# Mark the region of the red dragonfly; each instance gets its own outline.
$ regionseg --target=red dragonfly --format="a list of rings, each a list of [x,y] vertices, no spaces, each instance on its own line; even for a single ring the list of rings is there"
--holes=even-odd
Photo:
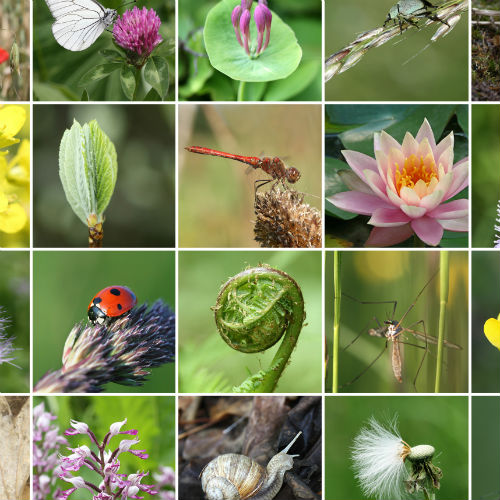
[[[273,178],[269,180],[260,180],[256,181],[256,190],[266,184],[273,180],[280,181],[286,187],[284,183],[286,181],[291,184],[297,182],[301,176],[300,171],[293,167],[287,167],[280,158],[276,157],[272,158],[268,157],[262,157],[264,158],[237,155],[224,152],[203,147],[194,146],[190,147],[185,147],[186,150],[195,153],[220,157],[226,158],[242,162],[256,169],[260,168]]]

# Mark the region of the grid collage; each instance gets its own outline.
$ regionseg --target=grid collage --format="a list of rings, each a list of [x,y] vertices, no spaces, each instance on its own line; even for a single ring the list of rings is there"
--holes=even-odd
[[[500,500],[500,0],[3,0],[0,8],[0,376],[1,433],[6,446],[0,456],[0,500],[431,500]]]

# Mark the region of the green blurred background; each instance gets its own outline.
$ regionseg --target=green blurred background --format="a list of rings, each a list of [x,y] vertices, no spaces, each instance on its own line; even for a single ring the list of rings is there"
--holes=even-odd
[[[104,234],[104,247],[173,247],[175,240],[175,110],[173,105],[148,106],[144,105],[61,105],[57,106],[35,105],[33,118],[34,128],[33,145],[34,157],[34,245],[38,247],[85,247],[88,243],[88,230],[77,217],[66,200],[59,176],[58,158],[60,141],[65,130],[71,127],[74,118],[81,124],[96,119],[103,130],[115,145],[118,159],[118,176],[113,196],[105,213]]]
[[[86,322],[88,305],[93,297],[102,289],[111,285],[126,285],[135,292],[139,305],[146,302],[150,304],[160,298],[175,311],[175,255],[173,251],[169,252],[51,252],[37,251],[33,257],[33,363],[34,383],[47,371],[61,368],[62,349],[67,336],[73,326],[80,321]],[[175,392],[175,362],[154,369],[146,384],[140,387],[130,387],[114,384],[106,386],[107,392],[160,392],[171,393]]]
[[[325,100],[338,100],[367,101],[371,100],[402,101],[420,100],[425,101],[455,101],[468,99],[468,30],[467,13],[463,13],[459,22],[447,36],[434,42],[429,41],[439,27],[436,23],[420,30],[410,29],[382,46],[368,50],[357,65],[341,74],[335,76],[325,84]],[[382,26],[391,7],[395,4],[397,0],[353,0],[342,2],[335,0],[325,0],[325,58],[341,50],[353,41],[359,34]],[[432,1],[435,5],[440,2]]]
[[[500,253],[493,250],[488,252],[473,251],[471,256],[472,268],[472,322],[472,392],[500,392],[500,351],[488,341],[484,334],[484,324],[488,318],[497,318],[500,312]]]
[[[476,397],[472,396],[472,454],[471,458],[472,470],[472,498],[480,500],[500,498],[500,477],[498,473],[500,466],[500,428],[498,424],[500,420],[500,399],[496,397]]]
[[[6,363],[0,365],[0,393],[24,393],[29,392],[30,380],[30,265],[29,252],[15,251],[2,251],[0,255],[0,306],[2,310],[1,317],[9,319],[5,331],[8,337],[13,339],[13,347],[19,349],[13,352],[14,362],[20,369]]]
[[[297,167],[303,176],[293,188],[306,194],[304,202],[321,209],[322,124],[320,105],[202,105],[180,104],[179,112],[179,246],[187,247],[257,247],[253,237],[254,215],[254,181],[270,177],[260,169],[249,172],[245,164],[227,159],[191,153],[184,150],[185,146],[203,146],[231,153],[252,156],[279,156],[287,165]],[[271,189],[273,181],[259,191]]]
[[[316,393],[322,391],[322,352],[321,273],[321,253],[316,251],[259,251],[202,252],[187,251],[179,253],[179,392],[227,392],[244,381],[248,375],[268,367],[280,343],[263,353],[247,354],[231,349],[222,339],[217,331],[211,307],[215,305],[220,288],[228,279],[250,266],[257,266],[264,263],[288,273],[301,287],[305,303],[306,320],[296,347],[278,385],[277,392],[290,393]]]
[[[471,170],[472,176],[472,247],[492,248],[494,244],[496,211],[497,204],[500,199],[500,172],[499,168],[500,162],[500,104],[487,105],[475,104],[472,107],[472,166]]]
[[[435,496],[441,500],[466,500],[468,496],[468,401],[466,397],[450,396],[421,396],[417,398],[400,396],[382,397],[352,396],[348,397],[329,396],[325,397],[325,470],[329,472],[325,476],[325,500],[357,500],[364,498],[355,478],[350,457],[353,440],[372,415],[381,423],[385,423],[398,414],[400,436],[411,446],[422,444],[430,444],[437,450],[432,463],[442,469],[441,487]]]
[[[398,300],[395,319],[399,321],[427,282],[439,267],[439,252],[377,252],[341,252],[341,291],[361,301]],[[468,264],[467,252],[453,251],[450,255],[450,284],[445,327],[445,339],[461,346],[464,350],[444,349],[444,360],[441,381],[441,392],[468,392],[468,386]],[[378,327],[374,317],[381,323],[392,316],[393,304],[361,304],[342,295],[341,305],[339,366],[339,386],[349,383],[369,365],[384,348],[384,339],[371,337],[366,329]],[[399,383],[394,377],[391,365],[389,347],[377,362],[354,383],[339,389],[343,392],[415,392],[413,382],[425,350],[410,346],[402,346],[403,358],[403,383]],[[407,327],[419,320],[425,320],[426,334],[437,338],[439,313],[439,276],[435,276],[401,325]],[[333,322],[333,252],[327,251],[326,256],[325,299],[327,344],[330,355],[326,390],[331,391],[332,342]],[[428,351],[416,382],[418,392],[434,392],[436,345],[428,345]],[[407,342],[424,346],[426,342],[416,342],[412,335],[406,334]],[[344,349],[361,331],[365,331],[354,344],[344,351]],[[415,325],[416,331],[423,331],[421,325]]]
[[[269,4],[270,9],[274,12],[293,30],[302,49],[302,59],[296,71],[284,79],[263,83],[246,83],[245,96],[255,95],[255,100],[283,101],[287,100],[306,101],[320,101],[322,92],[322,26],[321,21],[322,3],[318,0],[272,0]],[[203,39],[203,28],[208,12],[217,4],[219,0],[181,0],[179,4],[179,99],[184,100],[235,100],[239,83],[211,67],[208,57],[194,57],[192,51],[206,55]],[[273,31],[271,26],[271,41]]]
[[[55,41],[51,28],[54,20],[44,0],[34,0],[33,5],[33,100],[55,101],[80,100],[84,89],[78,85],[82,76],[93,67],[110,62],[98,52],[102,50],[115,49],[112,33],[105,31],[87,50],[75,52],[64,49]],[[153,8],[162,21],[159,33],[164,40],[163,44],[153,54],[165,56],[168,60],[170,85],[166,99],[175,100],[175,56],[174,51],[175,29],[175,0],[138,0],[136,6],[141,9],[145,6],[149,9]],[[115,71],[111,77],[107,77],[88,87],[91,100],[123,100],[127,100],[121,89],[119,71]],[[117,9],[120,15],[127,10],[132,10],[132,5],[124,6],[125,0],[102,0],[100,3],[107,8]],[[115,95],[121,95],[121,99],[117,99]],[[112,25],[108,29],[112,31]]]
[[[45,409],[58,417],[52,424],[59,426],[61,434],[70,427],[70,419],[87,423],[99,441],[103,439],[112,423],[127,419],[127,423],[123,425],[122,430],[137,429],[140,442],[132,449],[143,449],[150,455],[144,461],[128,452],[119,455],[121,474],[133,474],[139,471],[149,471],[150,475],[141,482],[145,484],[155,484],[152,476],[160,465],[175,467],[175,397],[129,396],[81,396],[35,397],[33,401],[34,407],[44,401]],[[94,451],[98,451],[87,436],[79,435],[67,437],[71,447],[86,445]],[[99,486],[100,476],[83,466],[75,475],[80,475],[86,480]],[[119,444],[121,439],[132,439],[132,436],[115,436],[106,450],[115,449]],[[92,492],[81,489],[76,494],[82,500],[92,500]],[[59,479],[56,484],[62,489],[67,490],[70,484]],[[63,447],[59,451],[67,457],[70,452]]]

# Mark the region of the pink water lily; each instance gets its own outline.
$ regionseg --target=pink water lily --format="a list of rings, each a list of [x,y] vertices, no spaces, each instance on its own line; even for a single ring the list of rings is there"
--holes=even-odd
[[[384,131],[374,134],[375,159],[355,151],[346,150],[341,151],[352,170],[341,174],[342,179],[351,190],[333,195],[328,199],[337,207],[345,211],[372,216],[367,223],[374,226],[365,246],[389,246],[402,242],[415,233],[422,241],[431,246],[437,246],[442,238],[444,230],[464,232],[468,230],[468,199],[460,199],[444,203],[468,186],[468,156],[453,165],[454,137],[452,132],[437,145],[430,125],[425,118],[415,138],[407,131],[401,145],[392,137]]]

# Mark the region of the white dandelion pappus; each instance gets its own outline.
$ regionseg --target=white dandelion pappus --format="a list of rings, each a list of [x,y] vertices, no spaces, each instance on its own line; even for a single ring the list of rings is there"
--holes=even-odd
[[[52,31],[55,39],[61,46],[71,51],[81,51],[91,46],[107,27],[111,25],[115,20],[117,16],[117,11],[113,9],[105,8],[97,0],[45,0],[55,20],[52,26]]]
[[[397,417],[389,422],[386,429],[372,416],[365,428],[364,426],[354,440],[352,448],[352,457],[354,470],[363,492],[368,497],[374,496],[379,500],[400,500],[408,497],[404,489],[404,481],[410,477],[404,463],[404,457],[409,453],[409,447],[402,439],[397,428]]]

